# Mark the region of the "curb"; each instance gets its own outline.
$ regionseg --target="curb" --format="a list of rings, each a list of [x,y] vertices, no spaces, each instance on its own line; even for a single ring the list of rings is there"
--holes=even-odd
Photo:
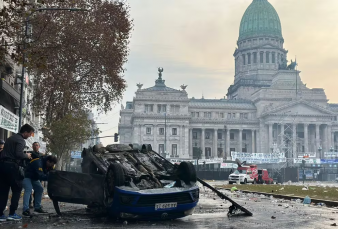
[[[273,196],[274,198],[285,199],[291,200],[294,199],[299,199],[303,200],[304,198],[305,197],[293,196],[283,195],[279,194],[267,193],[263,192],[259,192],[243,190],[238,190],[236,191],[240,191],[244,193],[253,193],[260,194],[268,196]],[[338,201],[325,200],[312,198],[310,196],[312,204],[313,203],[324,203],[326,206],[331,207],[338,207]],[[221,189],[231,191],[231,189],[227,188],[223,188]]]

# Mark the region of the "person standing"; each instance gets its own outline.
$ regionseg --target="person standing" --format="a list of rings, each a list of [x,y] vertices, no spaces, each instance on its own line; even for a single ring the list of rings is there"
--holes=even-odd
[[[48,213],[41,208],[41,201],[43,192],[43,188],[40,181],[47,181],[48,179],[49,171],[52,170],[57,162],[57,157],[50,155],[46,157],[32,159],[26,168],[25,173],[25,178],[23,181],[23,186],[25,190],[23,200],[23,216],[30,216],[29,203],[29,199],[31,195],[33,188],[35,193],[34,206],[34,211],[40,213]]]
[[[4,145],[4,149],[0,156],[0,221],[13,220],[20,220],[23,218],[15,213],[16,209],[17,210],[22,188],[22,181],[24,177],[22,173],[21,164],[24,159],[31,158],[31,153],[24,153],[24,149],[26,144],[25,140],[32,136],[34,132],[34,128],[26,123],[20,128],[20,132],[8,138]],[[10,188],[12,191],[12,195],[10,209],[8,217],[5,216],[4,213],[8,199]]]
[[[2,140],[0,140],[0,157],[2,152],[3,151],[5,142]]]

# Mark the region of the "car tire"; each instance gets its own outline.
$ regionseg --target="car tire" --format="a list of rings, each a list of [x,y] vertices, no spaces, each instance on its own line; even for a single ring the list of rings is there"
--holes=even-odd
[[[233,182],[229,181],[229,184],[233,184]]]
[[[243,184],[247,184],[247,179],[244,179],[244,180]]]
[[[125,185],[125,174],[122,165],[115,163],[114,164],[110,164],[110,166],[108,167],[105,179],[105,188],[107,193],[106,196],[112,197],[114,194],[115,187],[121,186]]]
[[[195,182],[197,181],[197,177],[195,168],[191,162],[181,162],[177,169],[177,175],[179,179],[183,181],[187,184],[190,184],[190,182]]]

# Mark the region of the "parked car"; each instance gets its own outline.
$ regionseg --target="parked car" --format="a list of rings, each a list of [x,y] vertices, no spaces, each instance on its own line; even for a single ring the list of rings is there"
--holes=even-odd
[[[57,212],[60,213],[58,206],[58,201],[88,205],[88,209],[101,209],[107,211],[108,215],[115,218],[130,219],[173,219],[191,215],[199,200],[199,188],[196,184],[196,172],[194,166],[189,162],[183,162],[178,165],[173,165],[151,149],[151,145],[143,145],[142,147],[137,145],[122,145],[116,144],[105,147],[98,145],[92,148],[84,149],[82,153],[82,173],[78,173],[61,171],[55,171],[51,172],[48,184],[48,193],[53,202]]]
[[[334,180],[337,182],[338,182],[338,177]]]
[[[267,184],[271,184],[273,183],[273,179],[269,177],[268,171],[265,169],[259,169],[258,170],[257,165],[245,165],[239,164],[239,167],[233,173],[229,175],[229,184],[237,183],[238,182],[242,184],[250,183],[257,184],[261,184],[265,183]]]

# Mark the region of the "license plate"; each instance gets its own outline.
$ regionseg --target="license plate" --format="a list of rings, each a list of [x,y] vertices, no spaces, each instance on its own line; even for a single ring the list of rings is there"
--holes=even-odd
[[[177,202],[172,202],[174,203],[159,203],[155,204],[155,210],[167,209],[176,208],[177,206]]]

